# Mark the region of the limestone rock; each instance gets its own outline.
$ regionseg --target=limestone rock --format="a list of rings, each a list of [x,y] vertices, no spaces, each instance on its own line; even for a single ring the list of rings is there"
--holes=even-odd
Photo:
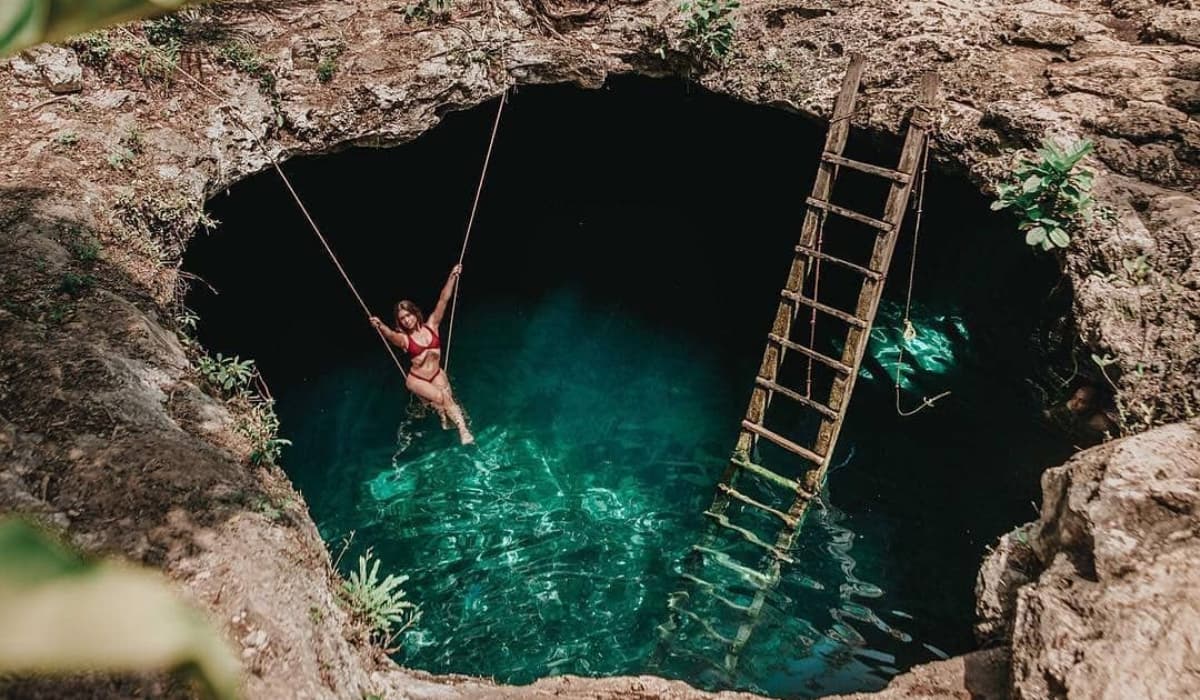
[[[1174,9],[1164,9],[1154,16],[1145,31],[1147,38],[1188,44],[1194,46],[1200,46],[1200,10]]]
[[[1044,504],[1030,542],[1043,570],[1036,582],[1019,589],[1012,635],[1012,691],[1015,698],[1077,697],[1082,698],[1169,698],[1200,697],[1200,528],[1200,420],[1168,426],[1080,453],[1066,464],[1043,475]],[[1001,567],[1004,563],[990,560],[985,569]],[[991,559],[1004,558],[1000,549]]]
[[[1034,552],[1029,543],[1030,526],[1026,525],[1002,536],[996,547],[983,563],[979,572],[976,585],[976,638],[985,646],[1006,641],[1010,638],[1012,620],[1015,615],[1016,599],[1019,588],[1033,581],[1041,569]]]
[[[44,84],[52,93],[63,94],[82,91],[82,70],[74,51],[56,46],[43,44],[30,49],[26,52],[37,67]]]

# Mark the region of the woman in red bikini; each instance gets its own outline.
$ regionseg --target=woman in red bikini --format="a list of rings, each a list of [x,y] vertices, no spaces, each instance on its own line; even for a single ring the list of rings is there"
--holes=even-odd
[[[462,411],[455,400],[447,377],[440,367],[441,351],[440,337],[437,329],[453,293],[455,281],[461,275],[462,265],[456,265],[452,270],[442,290],[434,310],[426,320],[417,305],[407,300],[399,301],[395,307],[395,331],[377,317],[370,317],[371,324],[393,344],[407,351],[411,359],[411,366],[406,381],[407,388],[413,393],[434,406],[442,417],[444,426],[446,417],[457,427],[462,445],[472,444],[475,440],[469,431]]]

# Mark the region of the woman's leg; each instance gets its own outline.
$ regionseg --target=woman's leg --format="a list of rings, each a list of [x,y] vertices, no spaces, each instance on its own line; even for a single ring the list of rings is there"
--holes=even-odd
[[[464,414],[454,398],[452,391],[445,373],[441,372],[433,379],[433,384],[442,391],[444,398],[442,407],[446,414],[458,429],[461,444],[473,444],[474,438],[467,427]]]

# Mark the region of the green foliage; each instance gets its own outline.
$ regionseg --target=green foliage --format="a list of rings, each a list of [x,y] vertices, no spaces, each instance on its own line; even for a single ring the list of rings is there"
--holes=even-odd
[[[254,361],[250,359],[241,362],[239,356],[226,357],[220,352],[215,357],[207,355],[200,357],[198,364],[198,369],[202,377],[212,385],[226,393],[233,393],[247,388],[254,377]]]
[[[0,677],[19,674],[76,674],[82,672],[138,673],[184,668],[194,671],[213,698],[230,699],[237,697],[238,665],[218,633],[193,610],[181,603],[159,573],[110,561],[88,561],[32,525],[17,519],[0,520]]]
[[[405,600],[405,590],[398,588],[410,577],[390,575],[381,580],[377,577],[381,561],[373,558],[373,553],[369,550],[358,558],[358,570],[352,571],[348,580],[343,583],[343,595],[356,618],[365,624],[374,635],[388,643],[401,631],[416,622],[420,613],[414,604]],[[402,625],[398,630],[393,625]]]
[[[319,81],[323,83],[329,83],[335,75],[337,67],[336,58],[332,56],[324,56],[321,60],[317,67],[316,72]]]
[[[240,39],[236,39],[222,44],[219,53],[220,57],[240,72],[256,77],[259,81],[260,90],[269,96],[275,92],[276,79],[273,70],[273,65],[261,55],[255,47],[247,41]]]
[[[736,27],[736,23],[731,15],[740,5],[739,0],[690,0],[680,5],[680,11],[687,14],[683,36],[683,41],[693,52],[709,59],[723,61],[730,52]]]
[[[185,243],[197,227],[210,230],[216,227],[218,222],[209,216],[196,200],[176,191],[164,190],[147,192],[143,190],[137,198],[127,193],[119,196],[114,204],[114,211],[118,220],[124,225],[125,233],[132,239],[127,242],[130,248],[141,248],[145,254],[169,263],[182,254]]]
[[[452,0],[418,0],[404,8],[405,22],[417,20],[429,22],[447,20],[453,3]]]
[[[1122,265],[1126,273],[1134,283],[1140,284],[1148,280],[1154,268],[1149,264],[1147,255],[1143,254],[1135,257],[1122,260]]]
[[[330,54],[323,55],[317,67],[316,72],[319,81],[323,83],[327,83],[331,81],[335,74],[337,69],[337,60],[336,55]]]
[[[80,62],[94,68],[101,69],[107,66],[116,49],[107,31],[94,31],[74,37],[69,43],[70,47],[74,49]]]
[[[112,168],[118,170],[126,170],[128,166],[135,158],[136,154],[125,146],[117,146],[108,152],[106,159],[106,163]]]
[[[136,126],[130,128],[121,138],[116,146],[109,151],[106,161],[109,166],[118,170],[127,170],[129,166],[144,149],[144,144],[140,130]]]
[[[177,12],[158,19],[147,21],[142,24],[144,34],[148,41],[155,46],[164,46],[172,43],[178,45],[184,40],[186,32],[186,18]]]
[[[274,400],[254,398],[250,401],[250,408],[247,416],[239,422],[238,430],[250,440],[251,444],[250,462],[256,465],[266,463],[276,463],[281,456],[283,447],[290,446],[292,441],[278,437],[280,422],[274,408]]]
[[[54,142],[57,146],[64,147],[71,147],[77,144],[79,140],[79,135],[74,131],[69,130],[58,133],[54,138]]]
[[[1070,242],[1070,232],[1078,228],[1081,221],[1090,222],[1094,201],[1090,193],[1095,173],[1085,169],[1076,169],[1076,165],[1093,150],[1093,144],[1086,139],[1063,148],[1047,137],[1037,152],[1037,159],[1022,158],[1009,181],[998,185],[999,199],[991,205],[993,210],[1012,208],[1019,220],[1019,229],[1024,231],[1027,244],[1047,250],[1067,247]]]
[[[219,57],[239,71],[257,79],[260,92],[269,99],[276,114],[277,123],[282,125],[281,98],[278,94],[273,64],[259,53],[256,47],[247,40],[238,37],[221,44]]]
[[[134,45],[138,58],[138,74],[145,80],[158,81],[169,85],[173,79],[179,66],[181,47],[179,41],[170,41],[166,43],[148,48],[143,45]]]
[[[88,291],[93,287],[95,280],[91,275],[72,272],[65,272],[60,280],[58,291],[66,294],[74,298],[78,298]]]
[[[144,149],[144,143],[141,130],[136,126],[132,126],[126,132],[120,140],[120,144],[131,152],[137,155],[142,153]]]
[[[67,231],[65,244],[67,248],[78,261],[85,267],[91,267],[99,259],[101,248],[97,241],[76,228],[72,228]]]

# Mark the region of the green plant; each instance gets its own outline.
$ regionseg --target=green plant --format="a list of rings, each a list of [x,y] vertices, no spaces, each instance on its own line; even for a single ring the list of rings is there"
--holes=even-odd
[[[78,298],[91,289],[94,284],[94,279],[91,275],[72,272],[66,272],[63,275],[58,286],[58,291],[66,294],[74,298]]]
[[[276,463],[282,454],[282,449],[293,444],[290,440],[278,437],[280,422],[274,408],[274,400],[256,398],[250,400],[250,408],[248,414],[238,425],[238,430],[250,440],[251,444],[250,462],[256,465],[266,463]]]
[[[76,228],[69,228],[66,232],[65,246],[84,267],[92,267],[99,258],[101,250],[100,245],[97,241]]]
[[[1080,221],[1091,222],[1094,200],[1090,194],[1094,173],[1085,169],[1076,169],[1077,164],[1093,150],[1093,144],[1086,140],[1062,147],[1047,137],[1037,151],[1037,159],[1021,158],[1009,181],[998,185],[998,200],[992,204],[992,210],[1013,209],[1019,220],[1019,229],[1024,231],[1027,244],[1047,250],[1067,247],[1070,242],[1070,232],[1079,226]]]
[[[407,575],[389,575],[380,581],[378,574],[381,561],[373,558],[373,553],[369,550],[359,557],[357,570],[351,572],[349,579],[343,583],[343,595],[350,607],[353,615],[365,624],[372,634],[376,635],[388,645],[402,631],[417,621],[420,612],[413,603],[404,600],[405,592],[398,587],[409,579]],[[393,625],[403,625],[394,631]]]
[[[58,301],[54,301],[49,306],[46,313],[46,319],[53,323],[60,323],[65,319],[72,309],[71,305]]]
[[[136,49],[138,57],[138,73],[144,80],[157,80],[169,85],[179,65],[181,46],[175,39],[161,44],[156,44],[149,47],[137,44]]]
[[[156,256],[165,261],[176,259],[182,252],[184,244],[197,227],[210,230],[219,224],[205,212],[198,201],[180,192],[168,190],[143,192],[137,198],[129,193],[119,195],[114,205],[114,211],[129,237],[131,246],[141,246],[146,254]]]
[[[1148,263],[1148,256],[1143,254],[1135,257],[1122,260],[1122,266],[1131,280],[1139,284],[1146,281],[1149,277],[1153,270],[1152,266]]]
[[[115,52],[115,47],[107,32],[100,30],[86,33],[75,37],[68,43],[75,52],[80,62],[94,68],[100,69],[105,67]]]
[[[128,164],[134,159],[135,155],[129,149],[122,147],[118,147],[110,151],[106,159],[107,164],[113,169],[124,170]]]
[[[84,672],[147,672],[172,669],[194,670],[213,698],[231,699],[237,697],[239,678],[237,663],[218,632],[195,610],[182,603],[160,573],[110,560],[87,560],[32,524],[18,519],[0,520],[0,678],[29,674],[70,674]]]
[[[54,138],[54,142],[57,146],[65,148],[73,146],[77,144],[79,140],[79,136],[76,132],[69,130],[58,133]]]
[[[269,60],[265,59],[248,40],[236,38],[222,44],[219,51],[219,57],[239,71],[257,79],[260,92],[268,98],[276,115],[277,124],[282,124],[281,105],[281,98],[277,90],[274,66]]]
[[[211,384],[225,392],[239,391],[248,387],[254,375],[254,361],[249,359],[242,362],[238,356],[226,357],[220,352],[215,357],[208,355],[202,356],[198,363],[198,369],[202,377]]]
[[[120,145],[133,154],[138,155],[142,153],[144,149],[144,143],[141,130],[135,125],[129,128],[119,141]]]
[[[683,41],[691,50],[709,58],[720,61],[724,60],[731,50],[736,24],[731,15],[740,5],[739,0],[690,0],[680,5],[680,11],[687,14],[683,36]]]
[[[323,55],[317,67],[316,72],[319,81],[323,83],[330,82],[336,73],[337,67],[337,60],[335,55],[329,54]]]
[[[431,22],[436,20],[441,21],[447,19],[452,5],[452,0],[418,0],[405,8],[404,13],[406,22],[418,20]]]

